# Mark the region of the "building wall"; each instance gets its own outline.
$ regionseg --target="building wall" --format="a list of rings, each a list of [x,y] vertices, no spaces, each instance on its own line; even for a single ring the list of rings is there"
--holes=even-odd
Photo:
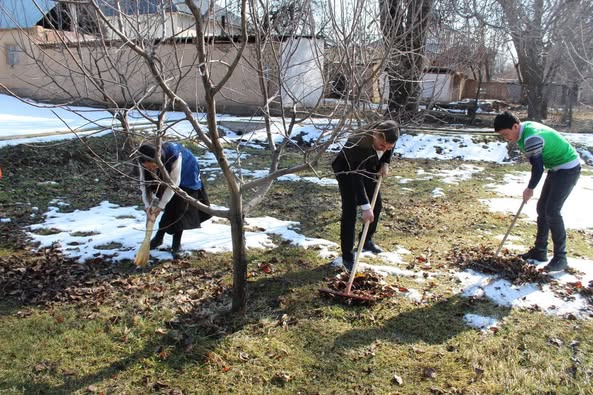
[[[511,103],[519,103],[521,99],[521,86],[517,83],[511,83],[495,81],[488,82],[482,81],[480,88],[480,92],[479,99],[490,99],[499,100]],[[478,84],[476,80],[468,80],[465,85],[465,88],[463,94],[463,98],[475,99],[477,86]]]
[[[479,99],[490,99],[503,101],[509,103],[513,103],[517,104],[521,103],[521,97],[522,91],[521,86],[518,82],[510,81],[492,81],[488,82],[481,82]],[[567,105],[567,86],[553,83],[546,86],[546,94],[549,106],[558,107]],[[463,97],[472,99],[476,98],[477,81],[473,80],[468,80],[463,91]]]
[[[108,105],[127,105],[140,102],[145,106],[152,105],[158,106],[163,101],[163,93],[156,85],[146,62],[132,51],[117,44],[104,50],[94,45],[71,47],[66,51],[63,46],[45,44],[37,48],[31,45],[32,37],[43,38],[39,29],[31,29],[26,37],[17,31],[0,31],[0,47],[3,53],[0,62],[0,83],[20,95],[43,101],[61,102],[82,99],[87,104]],[[282,58],[285,63],[275,60],[273,54],[279,53],[280,43],[275,43],[276,51],[270,45],[264,55],[264,69],[271,95],[278,93],[278,75],[286,76],[288,82],[282,93],[291,98],[286,105],[290,105],[297,100],[309,105],[321,95],[320,70],[314,67],[317,62],[309,57],[319,55],[313,50],[318,44],[310,44],[308,40],[304,39],[295,44],[283,44]],[[193,108],[200,109],[205,104],[201,73],[197,63],[195,44],[162,44],[157,47],[157,53],[162,62],[158,67],[165,71],[171,88]],[[218,111],[240,114],[252,114],[259,111],[265,102],[261,91],[256,68],[255,44],[249,42],[241,60],[228,81],[216,97]],[[208,47],[208,65],[212,81],[216,83],[221,80],[238,51],[234,43],[215,43]],[[35,54],[34,59],[23,52],[19,53],[18,65],[8,65],[8,45],[13,45]],[[85,74],[77,64],[85,64],[92,72]]]
[[[457,99],[453,97],[452,86],[451,88],[453,75],[448,73],[425,73],[422,77],[422,84],[421,100],[428,100],[436,102],[449,102]]]

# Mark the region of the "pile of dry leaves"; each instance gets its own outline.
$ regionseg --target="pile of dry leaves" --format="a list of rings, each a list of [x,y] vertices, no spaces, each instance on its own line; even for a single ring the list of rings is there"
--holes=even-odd
[[[388,284],[375,272],[360,272],[356,274],[352,284],[350,295],[355,296],[339,295],[345,293],[346,287],[349,280],[349,273],[343,272],[334,277],[324,279],[328,282],[327,290],[334,291],[335,293],[324,291],[319,292],[323,295],[344,304],[351,305],[371,304],[380,300],[394,296],[398,290]]]
[[[550,285],[554,293],[565,300],[569,300],[574,299],[575,294],[581,294],[593,307],[593,280],[586,285],[579,281],[564,283],[560,283],[547,273],[526,262],[515,254],[510,253],[507,249],[503,249],[497,257],[492,248],[482,245],[477,247],[459,246],[455,246],[450,252],[448,256],[449,262],[462,269],[471,269],[488,274],[497,275],[517,285],[525,283],[537,283],[541,284],[546,283]],[[573,270],[571,273],[577,275]]]
[[[449,262],[463,270],[466,269],[471,269],[485,273],[497,275],[517,285],[525,283],[548,283],[552,279],[551,276],[537,268],[536,266],[529,264],[515,254],[510,253],[507,249],[503,249],[498,256],[495,256],[495,251],[490,247],[482,245],[477,247],[459,246],[453,247],[447,258]]]

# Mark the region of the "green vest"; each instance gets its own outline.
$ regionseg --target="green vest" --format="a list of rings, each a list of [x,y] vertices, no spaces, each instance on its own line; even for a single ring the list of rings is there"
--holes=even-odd
[[[572,145],[561,135],[553,129],[545,125],[535,122],[527,121],[521,123],[522,129],[522,133],[520,138],[517,143],[521,151],[525,152],[525,140],[530,137],[536,135],[541,137],[544,141],[542,157],[543,156],[544,167],[548,169],[556,167],[572,161],[578,158],[578,154]]]

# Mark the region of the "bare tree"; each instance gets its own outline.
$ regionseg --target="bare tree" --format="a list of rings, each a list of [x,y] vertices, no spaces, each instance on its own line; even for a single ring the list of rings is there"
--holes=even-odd
[[[239,24],[237,34],[225,34],[224,48],[220,49],[211,31],[228,32],[231,16],[224,14],[225,20],[215,16],[218,10],[215,0],[201,2],[186,0],[182,3],[173,0],[129,1],[88,0],[62,2],[43,18],[42,25],[29,30],[17,29],[14,33],[21,36],[20,50],[30,61],[27,66],[12,72],[30,81],[29,92],[41,96],[59,98],[65,104],[82,103],[110,109],[130,132],[134,132],[128,118],[131,113],[138,113],[150,127],[137,136],[151,140],[159,147],[180,120],[167,120],[167,114],[172,110],[180,111],[192,127],[191,141],[202,146],[214,155],[226,182],[228,193],[225,209],[212,209],[191,198],[165,177],[165,182],[190,203],[214,215],[228,219],[231,227],[233,250],[233,278],[232,311],[244,312],[247,300],[247,255],[245,243],[245,217],[266,195],[274,180],[283,175],[314,168],[329,144],[337,140],[347,127],[350,116],[344,116],[339,124],[328,126],[318,140],[309,146],[299,148],[290,137],[295,124],[311,117],[322,102],[324,87],[322,42],[310,33],[314,27],[312,18],[303,10],[302,19],[310,22],[303,27],[309,32],[304,38],[302,28],[295,24],[280,38],[270,29],[266,29],[259,19],[262,3],[249,0],[240,0],[237,7],[239,14],[234,19]],[[248,99],[259,107],[258,112],[264,116],[268,135],[269,165],[266,176],[246,181],[240,174],[240,165],[229,154],[228,143],[220,133],[217,122],[217,112],[222,101],[228,107]],[[283,164],[282,159],[290,145],[301,150],[302,162],[290,165]],[[283,115],[280,130],[284,138],[278,143],[273,136],[271,116],[275,114]],[[251,79],[241,77],[249,74],[258,76],[255,84],[250,85]],[[206,119],[200,119],[195,109],[203,110]],[[41,11],[42,0],[33,0]],[[247,36],[249,21],[253,36]],[[238,83],[244,84],[244,91],[237,89]],[[241,150],[239,144],[232,149]],[[117,164],[109,163],[116,170]]]
[[[381,0],[380,4],[381,12],[381,28],[385,47],[396,50],[389,53],[386,69],[386,73],[389,79],[389,92],[388,109],[390,118],[400,121],[407,121],[413,118],[418,110],[421,77],[424,71],[424,58],[427,29],[430,21],[433,4],[433,0]]]
[[[556,40],[559,31],[562,27],[562,22],[572,11],[572,0],[556,0],[552,1],[540,0],[496,0],[503,12],[505,27],[514,44],[518,60],[518,67],[522,81],[527,89],[528,118],[534,120],[541,120],[546,118],[547,104],[545,93],[545,86],[552,81],[556,74],[561,57],[551,55],[558,44]]]
[[[593,0],[579,0],[572,3],[573,12],[566,14],[559,32],[558,39],[559,43],[556,56],[561,59],[558,72],[558,78],[566,85],[566,110],[564,114],[564,120],[570,127],[572,123],[573,108],[578,104],[579,91],[583,90],[593,92],[593,42],[589,39],[593,33]]]
[[[233,250],[233,278],[232,311],[245,312],[247,300],[247,254],[245,242],[245,216],[267,196],[276,178],[287,174],[315,168],[327,147],[354,129],[353,122],[359,127],[382,116],[380,103],[384,86],[380,79],[386,69],[390,74],[389,86],[406,86],[406,91],[392,89],[393,103],[403,103],[416,96],[420,72],[424,29],[432,0],[409,0],[403,10],[390,17],[394,21],[380,23],[381,8],[363,0],[354,0],[352,4],[332,3],[315,18],[309,1],[297,2],[272,18],[274,7],[267,0],[238,0],[233,6],[236,16],[219,7],[216,0],[91,0],[77,1],[61,1],[32,29],[15,31],[21,37],[20,48],[30,61],[20,69],[10,71],[19,78],[29,80],[29,92],[44,97],[59,98],[64,104],[83,103],[109,109],[134,138],[151,140],[160,148],[163,140],[172,134],[180,120],[191,124],[190,141],[206,149],[214,156],[226,183],[227,196],[222,208],[212,209],[190,197],[165,177],[165,183],[196,207],[230,221]],[[226,141],[218,126],[217,111],[247,105],[264,118],[267,136],[267,175],[250,180],[241,176],[241,165],[228,151],[241,151],[241,145]],[[317,140],[306,145],[297,145],[291,137],[295,125],[321,113],[336,121],[328,121]],[[344,99],[330,102],[324,96],[336,74],[345,77]],[[330,33],[331,50],[326,52],[315,25],[319,19]],[[283,161],[289,147],[300,152],[301,161],[295,164]],[[135,131],[131,119],[132,114],[139,114],[146,124],[141,132]],[[172,109],[183,114],[182,119],[170,120],[167,116]],[[404,62],[414,69],[412,74],[393,62]],[[282,139],[275,139],[273,129],[278,129]],[[30,0],[39,6],[46,0]],[[118,164],[106,163],[116,170]],[[271,120],[279,114],[280,122]],[[329,63],[332,70],[323,71]]]
[[[428,53],[427,58],[435,65],[451,68],[469,75],[476,83],[475,91],[473,96],[474,102],[470,123],[474,122],[481,90],[482,84],[491,81],[495,66],[507,37],[501,30],[493,28],[480,18],[475,18],[474,1],[465,1],[453,0],[435,3],[435,26],[431,29],[430,34],[438,44],[437,49]],[[496,19],[496,13],[491,13],[489,17],[492,24]]]

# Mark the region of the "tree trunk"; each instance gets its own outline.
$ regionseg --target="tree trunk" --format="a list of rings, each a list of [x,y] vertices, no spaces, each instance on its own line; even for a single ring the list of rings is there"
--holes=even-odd
[[[542,74],[539,74],[530,67],[527,76],[524,74],[524,79],[527,85],[527,91],[528,119],[539,122],[545,118],[544,109],[544,93],[543,95],[544,82],[542,79]]]
[[[424,69],[424,47],[429,16],[432,8],[433,0],[383,0],[382,5],[381,23],[386,50],[392,52],[388,56],[386,70],[389,80],[388,116],[400,122],[409,121],[417,114],[420,96],[420,84]]]
[[[498,0],[502,7],[517,54],[521,78],[527,91],[528,120],[540,121],[545,119],[546,109],[544,90],[546,81],[545,73],[547,60],[544,42],[544,0],[534,0],[531,5],[529,17],[521,17],[518,13],[522,6],[517,0]]]
[[[478,69],[478,80],[477,87],[475,95],[475,101],[472,112],[471,111],[470,118],[470,125],[474,125],[476,118],[476,114],[479,107],[480,90],[481,88],[483,78],[482,76],[481,65]]]
[[[246,248],[244,226],[244,216],[241,191],[238,193],[232,193],[230,205],[230,214],[229,218],[231,226],[231,231],[233,251],[233,275],[232,312],[242,314],[246,312],[247,290],[247,263]]]
[[[578,83],[575,82],[568,90],[568,127],[571,128],[572,126],[574,105],[575,105],[578,99],[578,90],[579,88]]]

